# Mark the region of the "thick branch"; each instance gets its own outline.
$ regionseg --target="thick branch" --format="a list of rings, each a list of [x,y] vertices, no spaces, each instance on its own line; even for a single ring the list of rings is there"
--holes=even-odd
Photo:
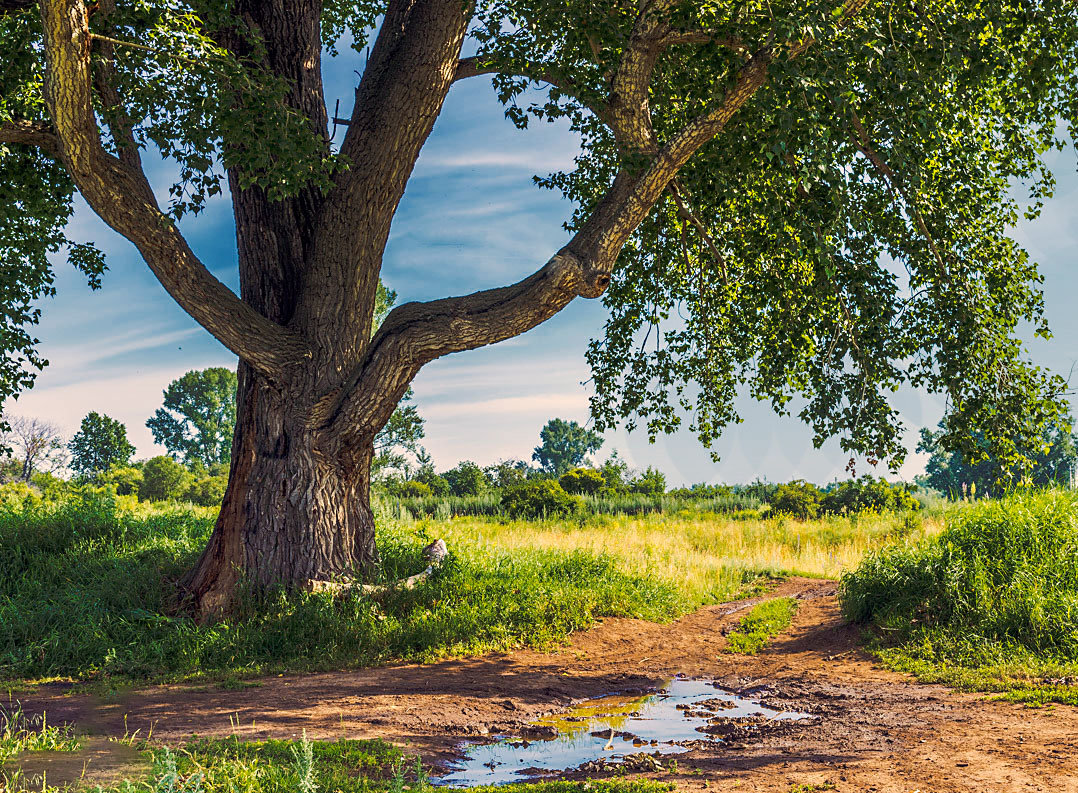
[[[622,247],[671,184],[679,171],[699,149],[719,134],[742,106],[765,84],[776,49],[769,44],[759,49],[744,63],[721,102],[704,115],[692,121],[655,154],[649,167],[638,177],[622,171],[573,239],[538,272],[511,286],[425,303],[408,303],[392,311],[370,344],[365,358],[340,388],[327,397],[316,412],[315,423],[324,429],[337,428],[368,434],[379,430],[416,373],[426,363],[443,355],[491,344],[523,333],[554,315],[577,296],[599,297],[610,283],[612,270]],[[625,84],[635,92],[635,79],[650,72],[645,53]],[[844,19],[858,12],[869,0],[848,0],[840,13]],[[803,53],[810,42],[801,42],[791,49],[791,58]],[[646,97],[638,107],[646,113]]]
[[[81,195],[105,222],[136,245],[151,270],[176,302],[223,344],[270,378],[284,380],[290,368],[309,355],[303,340],[253,310],[210,273],[192,251],[172,221],[161,212],[143,171],[108,154],[102,147],[92,104],[90,42],[86,7],[82,0],[47,0],[41,4],[46,62],[45,98],[60,142],[60,154]]]
[[[61,153],[60,141],[52,127],[44,123],[19,119],[15,119],[9,122],[0,123],[0,143],[11,143],[27,145],[36,147],[53,157],[59,158]]]
[[[381,260],[393,217],[422,148],[430,133],[452,84],[471,13],[470,3],[459,0],[391,0],[355,96],[355,106],[340,154],[351,163],[326,201],[317,229],[318,247],[306,275],[306,286],[293,322],[315,345],[331,366],[345,366],[360,354],[369,336]],[[328,315],[339,319],[332,327],[323,320]]]

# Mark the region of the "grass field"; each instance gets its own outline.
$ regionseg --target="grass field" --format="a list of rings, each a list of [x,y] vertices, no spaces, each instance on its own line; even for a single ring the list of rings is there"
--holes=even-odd
[[[483,554],[492,549],[508,551],[531,549],[562,553],[579,551],[612,556],[622,571],[670,581],[692,605],[728,600],[745,585],[759,576],[799,575],[836,578],[857,564],[867,552],[896,539],[919,539],[938,533],[942,527],[941,516],[870,514],[803,521],[785,517],[743,519],[719,514],[683,512],[671,514],[651,514],[634,517],[594,516],[581,524],[552,521],[518,521],[468,517],[439,521],[423,519],[403,526],[426,537],[443,537],[452,548],[465,555]]]
[[[491,518],[422,519],[381,514],[379,538],[388,579],[420,571],[422,545],[440,536],[448,542],[453,558],[431,581],[413,591],[395,592],[381,598],[278,593],[245,599],[232,619],[199,625],[177,609],[174,582],[193,562],[212,528],[213,511],[205,508],[142,504],[95,494],[85,494],[62,501],[0,510],[0,676],[12,681],[61,678],[123,681],[210,678],[370,665],[405,659],[419,661],[523,646],[550,647],[603,616],[629,616],[664,622],[702,605],[756,590],[768,577],[792,573],[835,577],[871,549],[897,537],[926,536],[939,530],[938,521],[917,516],[866,516],[802,522],[785,518],[743,519],[685,512],[624,517],[596,515],[580,521],[514,522]]]

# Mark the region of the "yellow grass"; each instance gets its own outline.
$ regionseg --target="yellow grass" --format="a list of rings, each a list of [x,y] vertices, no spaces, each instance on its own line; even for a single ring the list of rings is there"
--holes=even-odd
[[[496,518],[460,517],[447,520],[424,520],[417,523],[427,536],[444,538],[453,550],[464,555],[479,549],[517,550],[534,549],[564,552],[580,550],[613,555],[626,571],[653,575],[675,582],[684,593],[699,604],[727,599],[760,574],[788,574],[834,578],[858,563],[865,552],[887,541],[903,537],[914,539],[938,532],[942,526],[941,518],[898,515],[867,515],[801,521],[785,517],[738,519],[704,513],[589,518],[582,526],[575,522],[541,521],[509,521]]]

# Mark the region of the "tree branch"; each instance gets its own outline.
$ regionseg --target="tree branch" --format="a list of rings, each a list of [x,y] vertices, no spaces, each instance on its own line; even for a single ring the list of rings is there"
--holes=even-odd
[[[950,278],[946,265],[936,243],[925,222],[918,207],[906,190],[902,182],[884,159],[872,145],[871,140],[855,109],[851,106],[850,110],[852,123],[856,134],[854,144],[889,185],[892,193],[900,198],[912,214],[920,232],[927,242],[944,280],[949,282]]]
[[[61,153],[60,141],[52,127],[45,123],[20,119],[15,119],[11,121],[0,123],[0,143],[10,143],[27,145],[37,147],[47,154],[55,158],[59,158]]]
[[[115,40],[108,37],[93,37],[102,56],[93,74],[94,86],[102,101],[109,130],[114,141],[119,159],[132,168],[141,169],[141,159],[138,146],[133,133],[134,124],[125,111],[120,93],[115,86]],[[104,20],[110,33],[113,27],[107,21],[115,10],[115,0],[98,0],[97,15]]]
[[[62,160],[84,199],[107,224],[136,245],[150,269],[177,303],[223,344],[268,377],[279,382],[285,380],[293,367],[311,354],[301,338],[256,312],[210,273],[181,236],[173,221],[161,212],[143,171],[103,150],[93,110],[90,37],[86,7],[82,0],[41,0],[46,63],[45,97],[55,128]]]
[[[369,345],[363,360],[339,388],[322,400],[312,418],[322,430],[341,429],[372,435],[387,421],[396,402],[423,365],[443,355],[487,345],[521,334],[556,314],[577,296],[597,298],[607,289],[619,251],[673,181],[678,172],[699,149],[714,138],[767,80],[769,67],[775,57],[775,48],[769,44],[757,50],[740,68],[730,88],[716,106],[687,125],[656,152],[649,167],[639,177],[622,170],[572,240],[534,274],[511,286],[425,303],[407,303],[393,310]],[[628,91],[621,95],[635,123],[647,117],[646,83],[642,95],[638,92],[640,76],[649,79],[654,60],[647,44],[640,43],[640,55],[622,78]],[[842,20],[860,11],[869,0],[847,0],[840,12]],[[799,42],[788,57],[798,57],[812,42]],[[640,142],[637,127],[628,131]],[[660,5],[673,0],[657,0]]]
[[[453,80],[455,82],[479,76],[500,74],[526,78],[537,83],[545,83],[554,87],[563,93],[577,100],[584,107],[609,126],[610,122],[608,108],[604,105],[598,105],[583,98],[573,80],[546,67],[526,71],[518,68],[505,68],[485,64],[479,55],[459,59]]]

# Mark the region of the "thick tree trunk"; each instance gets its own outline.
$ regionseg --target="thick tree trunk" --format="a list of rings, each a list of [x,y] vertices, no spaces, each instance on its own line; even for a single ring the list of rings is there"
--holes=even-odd
[[[197,611],[203,615],[226,610],[237,585],[246,582],[260,589],[279,585],[294,589],[308,587],[311,582],[351,579],[378,561],[369,486],[372,441],[351,445],[329,456],[319,445],[314,434],[297,419],[284,398],[241,362],[236,433],[234,437],[230,477],[222,508],[209,544],[184,583]]]

